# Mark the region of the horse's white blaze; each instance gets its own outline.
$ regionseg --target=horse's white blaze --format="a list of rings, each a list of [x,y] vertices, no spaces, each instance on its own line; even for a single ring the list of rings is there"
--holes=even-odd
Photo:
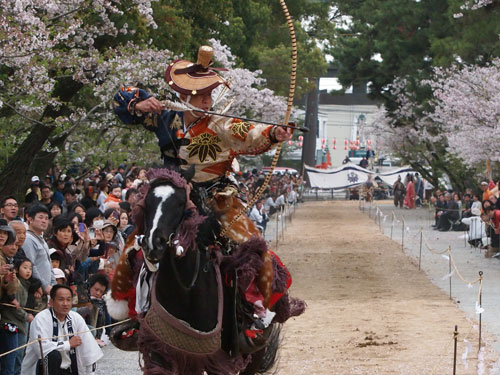
[[[160,219],[162,214],[162,206],[165,201],[174,193],[174,189],[170,186],[159,186],[154,189],[154,193],[155,197],[162,199],[160,203],[157,207],[153,221],[153,224],[150,232],[149,241],[148,239],[150,249],[153,249],[153,237],[154,233],[157,228]]]

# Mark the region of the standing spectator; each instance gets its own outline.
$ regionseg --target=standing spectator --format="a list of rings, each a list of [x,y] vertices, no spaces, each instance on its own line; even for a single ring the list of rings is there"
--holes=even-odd
[[[46,208],[48,208],[49,214],[49,218],[52,219],[57,216],[61,214],[62,214],[62,205],[58,203],[60,202],[54,201]]]
[[[108,183],[105,181],[100,181],[98,185],[99,191],[99,193],[97,199],[97,206],[101,211],[101,212],[105,211],[105,201],[108,195],[109,187]]]
[[[9,223],[9,226],[15,231],[16,235],[16,239],[15,244],[17,247],[17,252],[15,256],[16,260],[18,258],[24,258],[26,257],[24,251],[22,247],[24,244],[26,237],[26,228],[25,223],[19,220],[14,220]]]
[[[3,219],[5,219],[7,223],[15,219],[19,219],[18,212],[19,212],[19,208],[18,203],[15,197],[11,196],[6,196],[8,197],[3,198],[1,202],[1,207],[0,212],[2,215]]]
[[[401,177],[399,174],[397,180],[394,184],[393,187],[394,203],[395,207],[398,207],[403,208],[403,205],[406,192],[406,188],[402,182]]]
[[[41,203],[48,207],[52,202],[52,192],[49,185],[43,185],[40,190],[41,192],[41,198],[40,203]]]
[[[425,202],[430,202],[430,198],[431,200],[433,186],[428,180],[424,179],[424,196]]]
[[[48,374],[53,375],[80,374],[86,375],[95,373],[95,364],[104,355],[88,330],[85,321],[78,313],[71,311],[73,296],[73,291],[66,285],[55,285],[51,291],[51,307],[37,314],[30,327],[30,340],[36,340],[39,335],[44,338],[59,337],[53,341],[49,339],[41,341]],[[39,373],[41,365],[39,345],[32,345],[27,348],[25,357],[22,364],[22,375],[34,375]],[[85,332],[76,334],[78,332]]]
[[[410,209],[414,209],[415,207],[415,201],[416,197],[414,185],[413,181],[413,177],[410,173],[407,176],[408,183],[407,181],[406,190],[406,194],[404,202],[404,207]]]
[[[33,205],[28,212],[28,220],[29,228],[24,246],[23,246],[26,256],[33,263],[33,275],[42,282],[42,291],[47,295],[50,293],[51,288],[55,283],[55,279],[51,271],[52,268],[49,253],[49,248],[43,237],[43,233],[47,228],[49,220],[49,213],[46,207],[42,205]]]
[[[64,180],[61,180],[61,179],[57,181],[56,188],[53,194],[53,200],[59,203],[60,204],[62,208],[62,205],[64,201],[64,197],[63,193],[64,187]]]
[[[41,198],[40,185],[40,180],[38,176],[33,176],[31,179],[30,188],[27,190],[25,198],[26,203],[30,203],[36,201],[40,201],[42,197]]]
[[[64,188],[63,193],[64,198],[63,207],[63,212],[64,214],[68,212],[68,207],[70,207],[76,199],[76,193],[71,186],[68,186]]]
[[[417,207],[421,207],[423,202],[424,194],[424,190],[423,181],[420,177],[418,173],[415,173],[415,181],[414,185],[416,197],[416,201],[415,202]]]

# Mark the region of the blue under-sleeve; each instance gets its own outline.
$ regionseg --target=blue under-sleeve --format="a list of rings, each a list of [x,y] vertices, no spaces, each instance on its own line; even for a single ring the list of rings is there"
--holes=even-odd
[[[141,124],[144,120],[144,116],[137,116],[136,114],[132,114],[129,110],[129,103],[134,99],[146,99],[150,97],[150,96],[145,90],[134,87],[128,86],[122,86],[120,90],[116,94],[114,97],[113,104],[114,111],[120,119],[120,120],[126,124]]]

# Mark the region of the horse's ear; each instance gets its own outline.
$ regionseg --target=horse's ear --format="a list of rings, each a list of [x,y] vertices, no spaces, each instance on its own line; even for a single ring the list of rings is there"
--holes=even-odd
[[[181,175],[182,173],[182,175],[188,183],[189,183],[194,176],[195,174],[195,167],[196,166],[192,165],[186,170],[182,170]]]

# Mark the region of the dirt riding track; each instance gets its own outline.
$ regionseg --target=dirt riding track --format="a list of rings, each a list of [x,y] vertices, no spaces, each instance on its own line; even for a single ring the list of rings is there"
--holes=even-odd
[[[300,205],[285,233],[285,240],[279,243],[278,253],[293,275],[292,294],[306,300],[308,307],[305,314],[287,323],[284,329],[284,340],[278,367],[278,374],[347,374],[452,374],[453,346],[453,329],[456,324],[459,328],[457,374],[494,374],[489,370],[497,356],[487,345],[483,359],[478,360],[477,349],[478,336],[476,323],[468,320],[444,292],[434,286],[410,259],[402,253],[400,245],[381,234],[376,225],[358,210],[356,202],[335,201],[331,202],[312,202]],[[467,359],[468,369],[464,366],[461,357],[465,350],[464,337],[474,346]]]

